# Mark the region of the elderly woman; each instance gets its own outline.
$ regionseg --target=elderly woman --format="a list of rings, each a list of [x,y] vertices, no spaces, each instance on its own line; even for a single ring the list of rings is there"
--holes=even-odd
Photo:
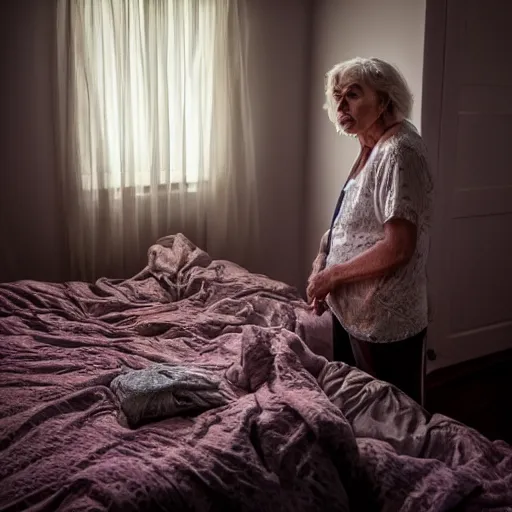
[[[321,315],[326,303],[333,316],[334,358],[356,366],[377,378],[394,384],[421,404],[423,400],[425,339],[428,320],[426,265],[429,247],[432,183],[427,164],[426,149],[418,132],[408,120],[412,105],[412,96],[405,80],[394,66],[379,59],[357,58],[335,66],[326,76],[326,109],[338,132],[358,138],[360,151],[338,200],[330,228],[324,236],[308,282],[307,294],[317,313]]]

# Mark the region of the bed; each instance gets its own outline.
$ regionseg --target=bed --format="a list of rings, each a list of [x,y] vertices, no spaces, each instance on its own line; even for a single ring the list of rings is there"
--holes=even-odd
[[[330,328],[319,325],[293,287],[247,271],[228,261],[216,261],[181,234],[164,237],[148,250],[148,266],[129,280],[100,279],[94,284],[75,282],[56,284],[28,281],[0,285],[0,511],[154,511],[163,510],[217,511],[342,511],[346,510],[425,511],[465,510],[478,512],[512,510],[512,450],[505,442],[491,442],[473,430],[447,417],[429,414],[395,388],[343,363],[328,362]],[[230,392],[229,402],[197,414],[168,418],[133,427],[126,424],[111,382],[125,370],[141,370],[155,364],[203,365],[216,375]]]

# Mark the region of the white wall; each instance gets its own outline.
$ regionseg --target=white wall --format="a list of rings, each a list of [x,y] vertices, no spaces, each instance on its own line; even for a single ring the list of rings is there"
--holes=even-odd
[[[52,2],[37,0],[4,0],[0,6],[0,32],[2,36],[0,47],[0,224],[0,281],[27,278],[47,280],[58,280],[62,275],[63,236],[60,219],[61,215],[58,207],[54,153],[51,71],[53,34]]]
[[[254,270],[296,286],[302,286],[301,255],[305,209],[302,200],[306,170],[307,124],[309,113],[309,92],[312,0],[249,0],[248,11],[250,23],[249,74],[255,137],[256,162],[259,184],[259,200],[261,227],[261,245],[258,249]]]
[[[426,0],[316,0],[314,15],[309,128],[309,153],[305,192],[306,213],[303,276],[307,277],[322,234],[328,229],[334,207],[340,190],[357,155],[358,145],[357,140],[337,135],[322,106],[324,99],[324,75],[335,63],[355,57],[378,57],[395,63],[405,76],[417,101],[414,106],[412,121],[420,129],[424,33]]]

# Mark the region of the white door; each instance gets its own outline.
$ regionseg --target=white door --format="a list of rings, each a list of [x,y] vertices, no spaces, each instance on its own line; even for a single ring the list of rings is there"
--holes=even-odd
[[[436,361],[428,363],[430,370],[512,347],[512,0],[444,0],[446,9],[438,21],[444,17],[445,25],[433,33],[434,23],[427,27],[426,38],[442,38],[445,29],[444,63],[438,119],[437,161],[434,165],[436,184],[436,200],[429,275],[432,287],[433,322],[429,331],[428,346],[436,352]],[[429,134],[433,133],[436,112],[430,116]],[[431,61],[424,71],[434,73],[436,64]],[[428,112],[428,104],[431,98],[423,96],[424,112]],[[430,48],[439,47],[439,42],[432,41]]]

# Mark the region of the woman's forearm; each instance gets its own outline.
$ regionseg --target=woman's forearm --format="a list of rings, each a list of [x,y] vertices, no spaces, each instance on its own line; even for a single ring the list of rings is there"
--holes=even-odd
[[[389,274],[407,261],[395,250],[394,250],[384,241],[380,241],[372,247],[354,258],[342,264],[333,265],[332,270],[335,286],[337,287],[343,284],[382,277]]]
[[[328,250],[327,245],[329,233],[330,230],[329,230],[325,232],[321,239],[320,244],[319,251],[319,255],[323,253],[326,257]]]
[[[322,237],[321,239],[318,253],[312,265],[312,275],[314,275],[321,271],[325,268],[327,256],[327,243],[329,231],[327,231]]]
[[[323,270],[324,270],[326,264],[326,260],[327,258],[326,254],[320,253],[319,253],[313,262],[312,269],[312,273],[310,274],[314,275],[318,273]]]
[[[391,273],[399,267],[407,263],[414,253],[416,242],[416,227],[404,220],[392,221],[385,225],[385,238],[359,255],[346,262],[332,267],[333,278],[336,287],[343,284],[382,277]]]

